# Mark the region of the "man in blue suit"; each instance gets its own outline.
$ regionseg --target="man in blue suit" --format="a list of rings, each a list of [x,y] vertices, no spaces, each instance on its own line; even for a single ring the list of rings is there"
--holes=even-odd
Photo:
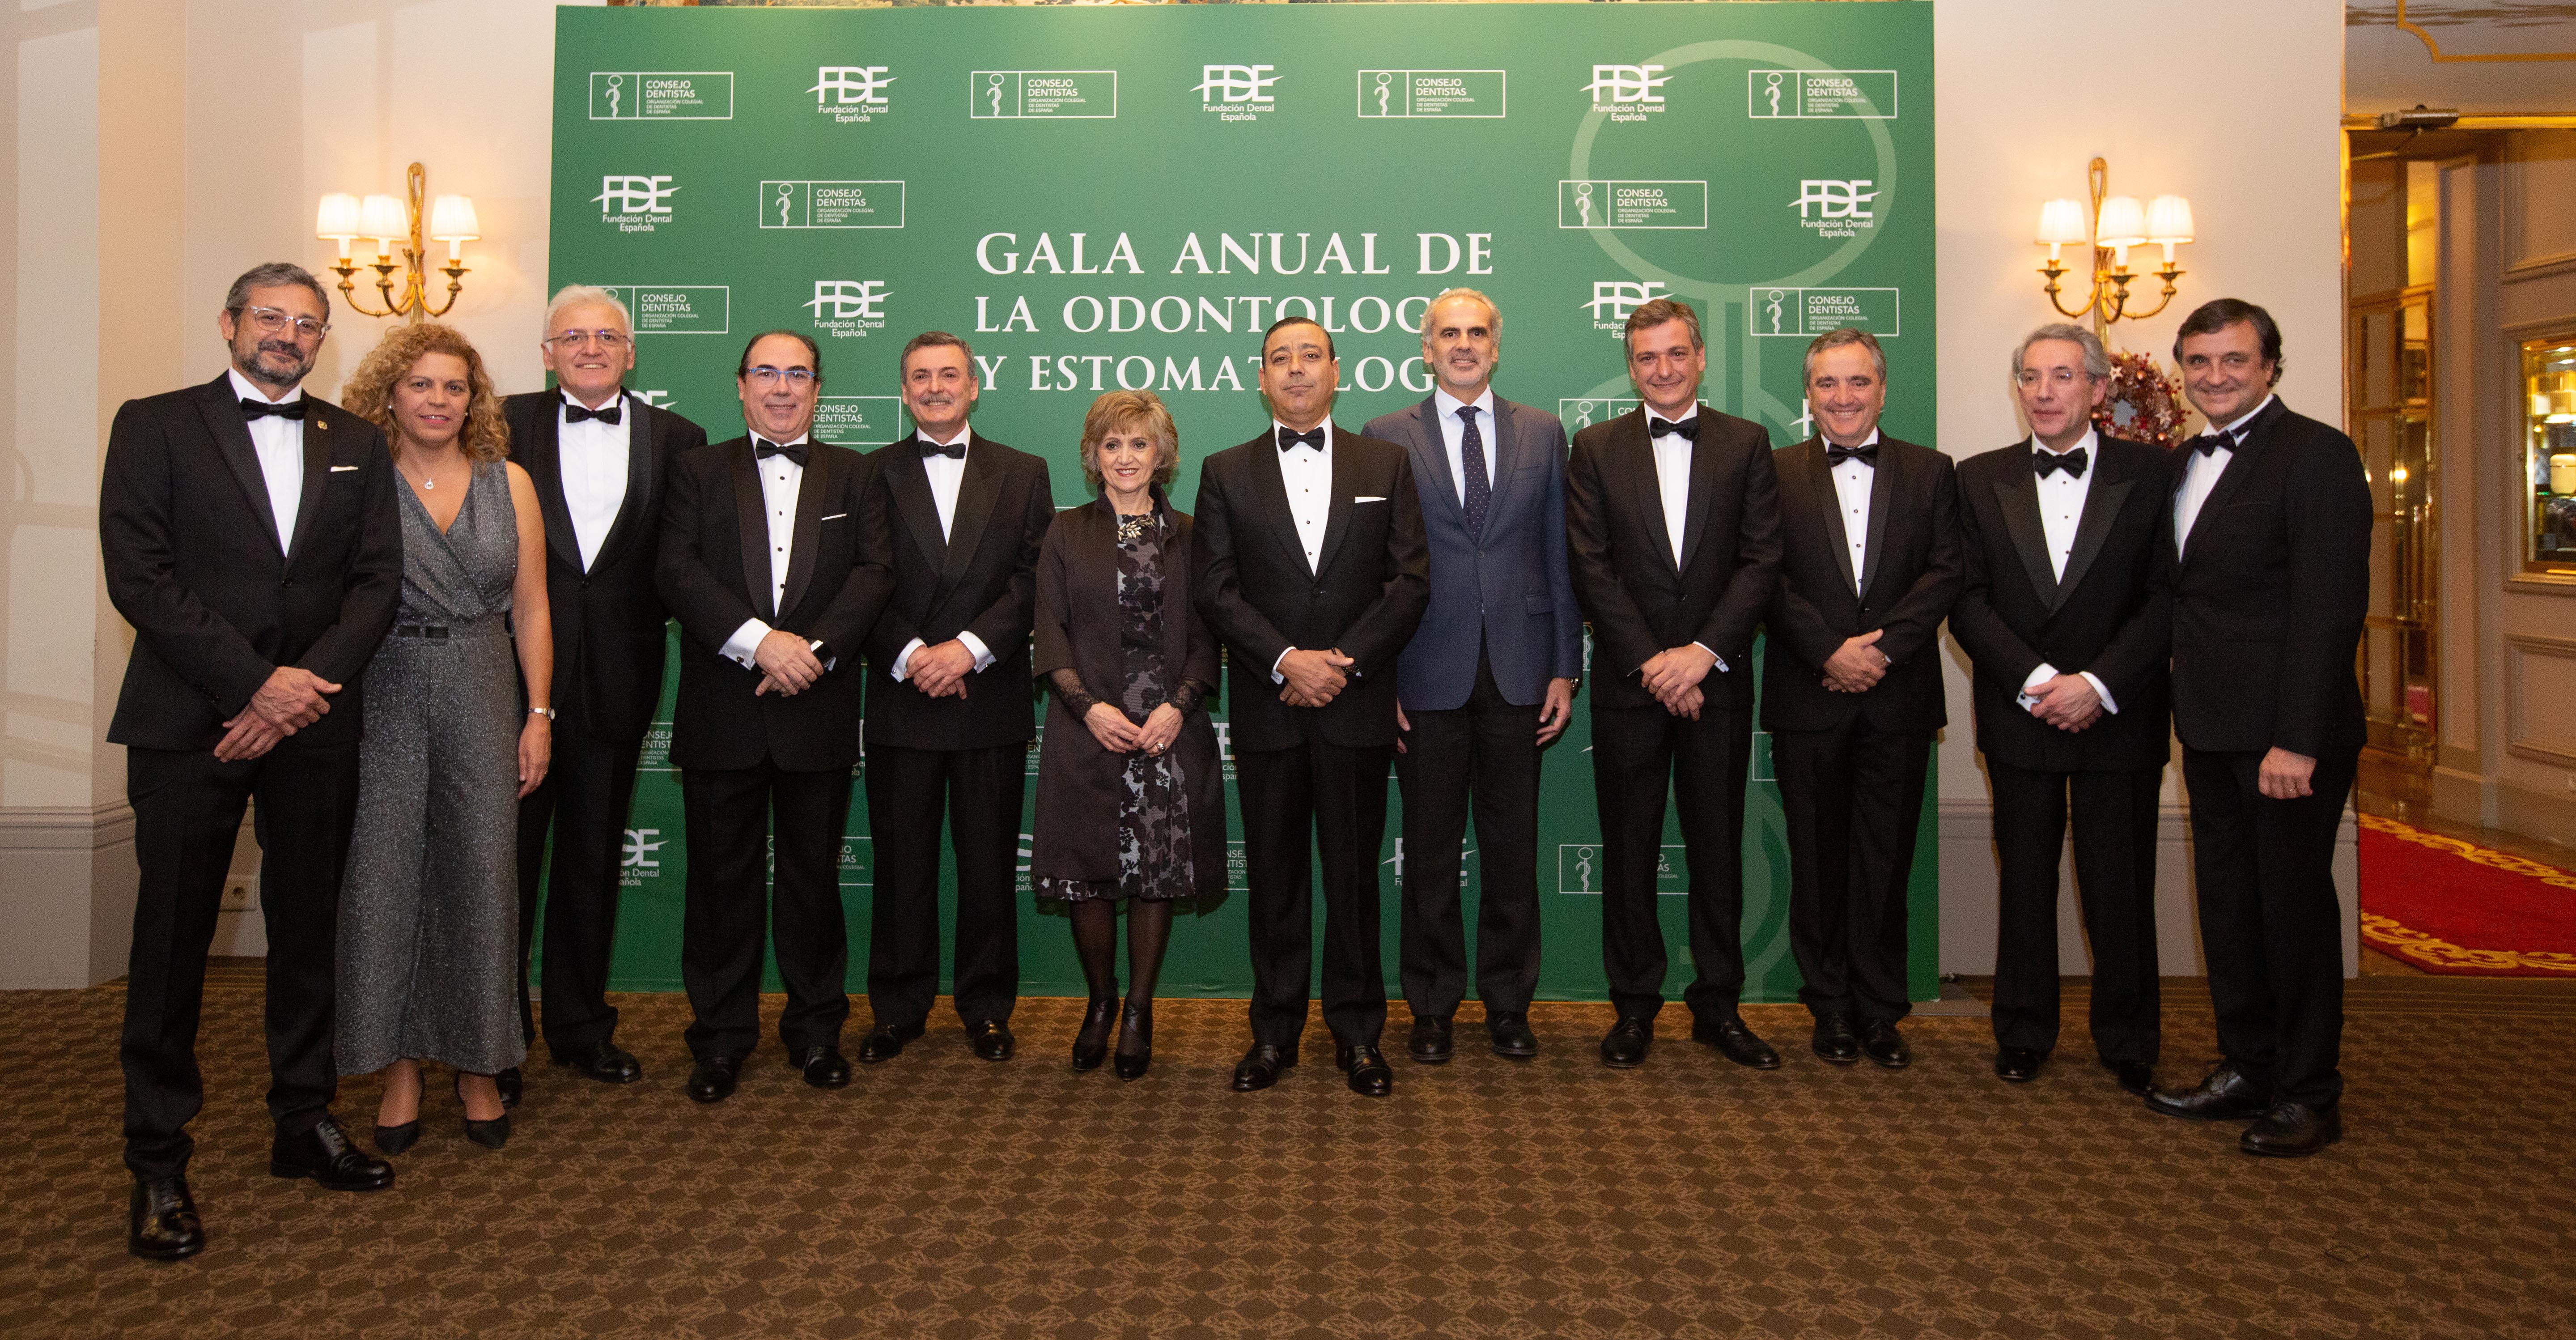
[[[1494,396],[1489,385],[1499,352],[1500,313],[1483,293],[1459,287],[1436,297],[1422,319],[1422,348],[1438,386],[1421,405],[1370,421],[1366,434],[1406,447],[1419,496],[1430,557],[1430,605],[1398,664],[1402,846],[1401,984],[1414,1018],[1408,1050],[1420,1064],[1446,1063],[1453,1056],[1452,1017],[1467,986],[1466,942],[1460,895],[1463,837],[1472,803],[1482,876],[1475,981],[1494,1053],[1512,1059],[1534,1058],[1539,1048],[1525,1016],[1540,970],[1535,836],[1541,749],[1564,730],[1581,667],[1581,616],[1569,577],[1564,506],[1565,434],[1555,415]]]

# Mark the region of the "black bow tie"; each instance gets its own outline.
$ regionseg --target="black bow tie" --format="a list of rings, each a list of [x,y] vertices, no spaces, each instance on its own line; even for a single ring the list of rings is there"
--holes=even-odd
[[[809,444],[803,442],[784,445],[777,444],[755,437],[754,442],[756,459],[764,459],[783,455],[801,468],[809,462]]]
[[[1302,432],[1294,432],[1283,426],[1276,430],[1278,448],[1283,451],[1291,450],[1302,444],[1321,452],[1325,445],[1325,429],[1321,426]]]
[[[943,456],[961,461],[967,453],[967,437],[961,436],[956,442],[944,446],[924,438],[917,438],[921,456],[926,459],[932,456]]]
[[[2205,456],[2214,454],[2217,450],[2224,448],[2233,451],[2239,443],[2240,439],[2235,433],[2222,431],[2204,434],[2191,440],[2190,445],[2201,454]]]
[[[2070,478],[2079,479],[2084,475],[2088,462],[2088,451],[2079,448],[2062,454],[2039,450],[2033,452],[2033,463],[2036,476],[2043,478],[2062,468]]]
[[[1879,442],[1873,441],[1865,445],[1849,447],[1828,443],[1826,452],[1829,467],[1848,459],[1857,459],[1874,466],[1879,452]]]
[[[307,415],[307,401],[302,397],[284,402],[273,402],[244,396],[238,403],[246,419],[252,420],[271,415],[292,420],[303,420]]]
[[[568,425],[594,419],[609,426],[619,426],[622,416],[622,398],[617,398],[598,410],[589,409],[571,400],[564,401],[563,418]]]
[[[1700,422],[1695,418],[1679,422],[1672,422],[1650,415],[1648,419],[1650,438],[1671,434],[1695,441]]]

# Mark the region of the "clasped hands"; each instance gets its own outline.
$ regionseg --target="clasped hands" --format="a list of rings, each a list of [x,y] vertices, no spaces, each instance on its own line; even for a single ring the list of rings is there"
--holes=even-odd
[[[805,638],[783,630],[773,629],[764,635],[754,649],[753,658],[763,677],[755,689],[755,696],[773,692],[783,696],[791,696],[813,686],[825,672],[825,668]]]
[[[1875,646],[1883,635],[1883,628],[1847,639],[1825,662],[1822,684],[1828,691],[1846,693],[1864,693],[1877,685],[1893,661]]]
[[[1168,702],[1157,706],[1141,725],[1131,722],[1122,710],[1105,702],[1095,702],[1084,715],[1084,723],[1105,750],[1115,753],[1144,753],[1158,756],[1167,751],[1179,733],[1183,720],[1180,710]]]
[[[1291,706],[1318,708],[1328,705],[1347,685],[1348,669],[1357,663],[1337,649],[1316,650],[1292,649],[1282,656],[1276,668],[1283,681],[1278,698]]]
[[[1715,655],[1695,642],[1661,651],[1647,660],[1639,669],[1642,685],[1670,714],[1694,720],[1698,718],[1704,699],[1700,685],[1717,661]]]
[[[254,694],[241,712],[222,723],[226,731],[213,750],[218,761],[231,762],[260,758],[280,741],[319,720],[331,710],[326,696],[340,692],[343,685],[324,680],[299,666],[278,666]]]
[[[925,645],[913,651],[907,665],[908,679],[917,690],[932,698],[950,696],[963,698],[967,695],[966,680],[976,667],[975,653],[959,639],[953,638],[936,645]]]
[[[2034,700],[2026,708],[2035,717],[2070,733],[2084,730],[2100,718],[2104,711],[2099,692],[2082,675],[2062,673],[2032,689],[2025,690],[2024,696]]]

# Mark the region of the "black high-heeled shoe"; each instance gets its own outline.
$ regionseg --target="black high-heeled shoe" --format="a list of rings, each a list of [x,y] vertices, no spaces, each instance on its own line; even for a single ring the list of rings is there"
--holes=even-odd
[[[1134,1080],[1144,1075],[1150,1066],[1152,1021],[1150,1001],[1142,1005],[1126,1002],[1121,1013],[1119,1043],[1114,1059],[1114,1071],[1121,1080]],[[1131,1053],[1128,1045],[1132,1037],[1137,1049]]]
[[[1106,1056],[1109,1048],[1111,1031],[1117,1020],[1120,1001],[1114,998],[1092,998],[1088,1003],[1084,1021],[1073,1044],[1071,1062],[1072,1069],[1079,1074],[1099,1068]]]
[[[467,1138],[472,1142],[489,1149],[500,1149],[507,1143],[511,1129],[511,1117],[506,1107],[503,1116],[489,1120],[477,1120],[468,1115],[464,1119],[464,1131]],[[464,1101],[462,1089],[463,1072],[459,1071],[455,1083],[455,1091],[461,1106]]]
[[[420,1135],[420,1122],[416,1116],[412,1121],[396,1126],[390,1127],[379,1124],[374,1127],[373,1133],[375,1146],[382,1155],[392,1156],[404,1153],[416,1144]]]

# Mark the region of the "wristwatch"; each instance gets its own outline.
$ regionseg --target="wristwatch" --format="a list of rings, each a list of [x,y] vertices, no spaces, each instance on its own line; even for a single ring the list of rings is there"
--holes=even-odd
[[[529,715],[541,716],[551,722],[556,719],[556,710],[548,706],[531,706],[528,710]]]

